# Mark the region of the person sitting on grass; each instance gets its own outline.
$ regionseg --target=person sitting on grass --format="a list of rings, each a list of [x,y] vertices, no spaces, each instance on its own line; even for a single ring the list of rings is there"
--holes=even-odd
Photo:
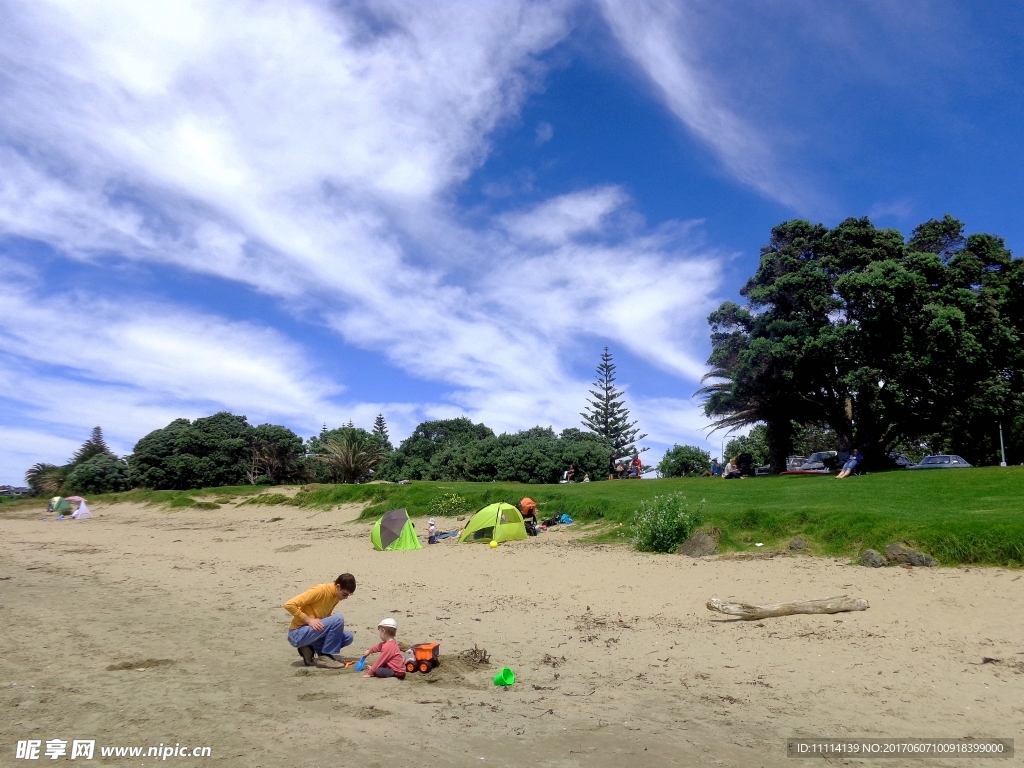
[[[844,464],[842,470],[837,474],[836,479],[842,479],[848,477],[860,464],[863,461],[864,457],[857,448],[854,448],[848,459]]]
[[[332,614],[335,606],[355,592],[356,584],[354,576],[348,572],[338,576],[334,582],[316,585],[285,603],[284,607],[293,617],[288,633],[288,640],[302,658],[304,665],[335,669],[344,666],[336,654],[354,641],[354,634],[344,630],[344,616]]]
[[[378,658],[362,677],[366,678],[388,678],[395,677],[401,679],[405,677],[404,658],[396,640],[397,630],[397,621],[392,618],[385,618],[378,625],[379,634],[381,641],[365,651],[364,658],[374,654],[379,654]]]
[[[642,462],[637,453],[633,458],[630,464],[628,477],[638,479],[642,476],[643,468]]]
[[[722,477],[725,479],[743,479],[743,476],[738,466],[738,460],[736,456],[729,461],[724,470]]]

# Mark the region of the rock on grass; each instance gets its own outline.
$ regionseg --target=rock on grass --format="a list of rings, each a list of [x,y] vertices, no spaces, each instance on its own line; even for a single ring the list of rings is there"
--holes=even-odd
[[[882,554],[873,549],[867,549],[862,554],[860,560],[860,565],[867,567],[872,567],[876,568],[885,566],[889,563]]]
[[[679,546],[677,550],[679,554],[693,557],[702,557],[717,554],[717,538],[702,531],[697,531],[681,544]]]
[[[917,566],[922,567],[934,567],[939,564],[932,556],[906,546],[899,542],[888,545],[885,549],[885,556],[889,562],[896,564]]]

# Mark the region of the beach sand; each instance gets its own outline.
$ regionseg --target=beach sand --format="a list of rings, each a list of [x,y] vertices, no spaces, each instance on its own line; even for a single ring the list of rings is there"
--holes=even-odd
[[[359,507],[317,512],[289,507],[230,506],[209,510],[97,504],[90,521],[41,521],[41,513],[0,512],[0,765],[13,765],[17,739],[95,739],[99,745],[209,745],[212,759],[172,759],[175,765],[280,766],[636,766],[661,765],[788,766],[786,737],[1002,737],[1024,742],[1024,584],[1020,571],[992,568],[868,569],[837,560],[777,553],[750,559],[644,555],[623,547],[578,544],[579,526],[493,549],[449,540],[414,552],[378,553],[369,546],[369,523],[351,523]],[[442,667],[404,680],[363,680],[357,672],[305,668],[286,638],[285,600],[346,570],[357,576],[357,592],[337,608],[356,635],[352,657],[376,641],[376,623],[386,615],[398,619],[400,642],[441,642]],[[709,597],[763,603],[838,595],[867,598],[867,612],[736,621],[705,609]],[[833,764],[979,765],[978,760],[834,760]],[[503,665],[514,669],[518,682],[506,690],[490,682]],[[474,647],[487,650],[491,665],[477,665],[458,654]],[[108,758],[103,764],[152,764],[154,759]]]

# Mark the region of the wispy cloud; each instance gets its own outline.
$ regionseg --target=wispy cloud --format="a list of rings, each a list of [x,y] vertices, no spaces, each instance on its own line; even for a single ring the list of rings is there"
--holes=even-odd
[[[505,227],[514,237],[525,240],[533,240],[550,245],[560,245],[581,234],[600,231],[609,215],[621,207],[626,201],[626,194],[617,187],[609,186],[600,188],[580,191],[553,198],[524,213],[506,215],[501,218]]]
[[[554,129],[552,125],[546,121],[542,121],[535,127],[535,139],[537,145],[541,145],[550,141],[554,135]]]
[[[770,198],[792,207],[803,204],[803,193],[784,173],[766,138],[726,105],[726,101],[715,91],[712,73],[699,69],[694,54],[697,47],[687,26],[684,6],[655,0],[598,0],[605,18],[626,54],[633,59],[657,87],[666,105],[697,138],[714,150],[727,170],[738,180]]]
[[[913,200],[906,198],[899,199],[883,202],[878,202],[872,205],[868,211],[868,216],[873,219],[888,218],[892,218],[905,219],[913,214],[914,206]]]

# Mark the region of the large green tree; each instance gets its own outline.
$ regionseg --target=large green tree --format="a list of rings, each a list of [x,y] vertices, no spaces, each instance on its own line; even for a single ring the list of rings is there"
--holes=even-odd
[[[949,216],[919,225],[906,241],[898,231],[875,228],[867,218],[845,220],[833,229],[796,219],[773,228],[757,271],[741,291],[747,306],[726,302],[708,318],[712,328],[711,371],[704,389],[706,412],[722,428],[765,422],[773,469],[780,470],[804,424],[830,429],[840,449],[860,447],[874,464],[883,464],[886,453],[897,446],[925,441],[935,450],[952,450],[979,464],[995,460],[1000,422],[1008,426],[1011,446],[1020,439],[1013,421],[1024,403],[1024,348],[1021,343],[1024,296],[1024,261],[1012,257],[1000,238],[984,234],[964,236],[962,223]]]
[[[260,483],[277,484],[295,480],[305,480],[309,474],[303,462],[305,447],[302,439],[291,430],[279,425],[263,424],[252,428],[247,434],[248,448],[248,458],[246,468],[246,480],[252,484]]]
[[[684,477],[698,477],[711,470],[711,458],[709,452],[694,446],[674,444],[672,448],[667,450],[657,467],[658,475],[663,478]]]
[[[298,470],[302,440],[286,427],[268,424],[253,428],[244,416],[221,412],[212,416],[193,420],[178,419],[161,429],[155,430],[139,440],[129,461],[132,486],[180,490],[251,483],[264,476],[270,482],[285,482]]]
[[[390,455],[381,470],[381,476],[391,480],[408,479],[431,479],[431,464],[436,454],[464,447],[481,440],[495,437],[494,432],[484,424],[475,424],[465,416],[453,419],[426,421],[418,425],[411,435]]]
[[[74,466],[67,478],[62,489],[64,493],[81,495],[98,494],[124,491],[129,488],[129,469],[127,464],[108,451],[100,451]]]

